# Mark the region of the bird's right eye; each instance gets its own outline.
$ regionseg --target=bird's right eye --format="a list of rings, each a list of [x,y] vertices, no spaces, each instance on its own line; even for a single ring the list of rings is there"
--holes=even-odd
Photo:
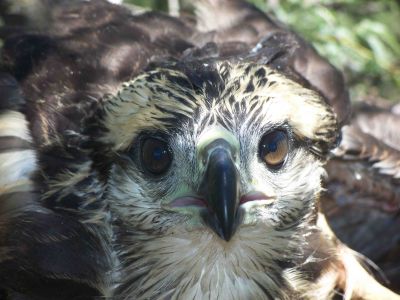
[[[141,158],[143,167],[149,172],[155,175],[160,175],[166,172],[169,168],[171,164],[172,160],[172,154],[169,146],[167,142],[157,138],[147,138],[142,142],[141,149]]]

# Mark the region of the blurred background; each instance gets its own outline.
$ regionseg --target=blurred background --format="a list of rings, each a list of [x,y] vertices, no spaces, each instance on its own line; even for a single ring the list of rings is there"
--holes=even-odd
[[[332,64],[344,72],[351,94],[352,101],[362,100],[366,97],[388,99],[393,102],[400,102],[400,0],[264,0],[248,0],[296,32],[312,43],[319,53],[328,58]],[[166,11],[170,9],[173,13],[177,3],[183,11],[191,12],[190,0],[124,0],[124,2],[145,8]]]

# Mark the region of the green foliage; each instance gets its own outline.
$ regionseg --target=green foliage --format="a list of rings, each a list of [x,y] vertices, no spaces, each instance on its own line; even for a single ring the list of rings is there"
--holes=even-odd
[[[379,1],[373,0],[248,0],[263,10],[275,16],[280,21],[312,43],[320,54],[328,58],[333,64],[344,72],[348,83],[355,98],[368,94],[376,94],[394,100],[400,100],[400,3],[395,0],[383,0]],[[125,0],[136,5],[144,5],[156,9],[166,10],[166,0]],[[185,0],[179,2],[188,3]]]

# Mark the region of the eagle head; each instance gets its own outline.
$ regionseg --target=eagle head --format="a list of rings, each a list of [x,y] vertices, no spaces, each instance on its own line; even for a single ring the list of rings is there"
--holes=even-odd
[[[120,277],[118,285],[119,294],[142,299],[178,296],[199,298],[235,295],[240,297],[284,297],[285,280],[282,276],[283,265],[292,266],[291,273],[295,270],[295,261],[304,247],[307,229],[312,228],[316,201],[321,188],[320,183],[324,158],[337,139],[337,123],[334,113],[317,92],[306,88],[270,67],[246,62],[211,61],[180,64],[156,68],[136,77],[104,100],[101,119],[103,131],[98,140],[106,146],[111,166],[108,173],[106,196],[113,222],[115,247],[118,257]],[[208,289],[209,285],[216,285],[218,289]]]

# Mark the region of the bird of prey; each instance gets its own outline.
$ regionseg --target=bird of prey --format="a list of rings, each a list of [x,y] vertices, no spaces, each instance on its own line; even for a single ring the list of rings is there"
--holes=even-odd
[[[327,169],[334,178],[352,155],[363,158],[368,166],[398,179],[396,158],[365,148],[357,137],[374,134],[365,131],[360,118],[357,128],[341,127],[350,119],[350,103],[342,75],[301,38],[249,4],[236,0],[196,0],[196,17],[184,15],[178,18],[155,12],[141,12],[104,1],[38,1],[35,6],[21,6],[18,15],[15,4],[2,2],[4,26],[0,30],[2,41],[0,86],[0,298],[10,299],[330,299],[341,294],[346,298],[378,299],[400,299],[378,283],[361,267],[356,254],[338,240],[319,211],[321,196],[327,197],[321,185],[326,173],[325,164],[332,155],[337,163]],[[338,174],[336,184],[346,185]]]

